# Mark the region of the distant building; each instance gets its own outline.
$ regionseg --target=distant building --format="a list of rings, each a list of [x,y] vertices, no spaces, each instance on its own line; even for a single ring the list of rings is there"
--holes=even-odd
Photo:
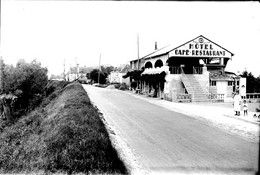
[[[71,67],[69,71],[68,72],[65,77],[66,77],[66,80],[70,81],[74,81],[76,79],[83,78],[87,78],[89,73],[91,72],[92,68],[84,66],[85,67],[74,66],[76,67]]]
[[[177,47],[169,45],[160,49],[157,49],[153,52],[137,60],[130,61],[130,67],[134,70],[144,70],[142,71],[138,89],[141,89],[141,93],[149,94],[153,90],[155,96],[173,101],[190,101],[195,102],[216,100],[223,101],[232,101],[232,95],[236,88],[240,84],[241,78],[234,73],[226,72],[225,69],[228,62],[234,55],[234,54],[221,46],[213,42],[205,37],[201,35]],[[243,86],[245,89],[246,85]]]
[[[127,83],[125,84],[130,85],[130,81],[129,78],[123,78],[124,74],[125,76],[126,74],[130,69],[130,66],[128,65],[121,65],[120,67],[116,68],[111,72],[110,71],[110,75],[108,77],[109,83]]]

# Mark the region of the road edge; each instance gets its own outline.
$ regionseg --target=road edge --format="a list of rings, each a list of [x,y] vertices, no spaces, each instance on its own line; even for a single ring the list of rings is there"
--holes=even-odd
[[[119,133],[114,129],[113,125],[106,120],[106,116],[105,112],[98,108],[98,105],[92,100],[93,98],[91,94],[83,87],[84,89],[87,93],[90,99],[90,102],[93,107],[98,111],[99,115],[99,116],[104,124],[109,135],[110,140],[115,150],[117,150],[118,155],[125,165],[130,175],[145,175],[149,174],[148,172],[138,160],[137,158],[127,144],[122,137],[120,133]]]
[[[255,135],[239,129],[231,127],[231,126],[223,124],[224,123],[216,123],[213,121],[200,115],[196,114],[192,112],[185,111],[181,109],[175,108],[170,109],[160,104],[154,102],[154,101],[147,99],[144,97],[140,96],[137,94],[131,93],[129,90],[128,94],[136,98],[146,101],[150,103],[164,108],[169,110],[183,114],[188,116],[197,120],[203,121],[210,124],[212,126],[216,127],[220,129],[224,132],[238,136],[249,141],[258,142],[259,142],[259,135]],[[257,125],[259,128],[259,124],[245,121],[246,120],[240,120],[241,121],[250,124]],[[239,119],[233,117],[225,116],[231,118],[235,120],[239,120]],[[260,132],[260,127],[259,130]]]

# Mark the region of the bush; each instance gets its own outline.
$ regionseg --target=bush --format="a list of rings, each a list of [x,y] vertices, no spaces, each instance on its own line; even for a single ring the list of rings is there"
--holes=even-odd
[[[109,74],[107,74],[103,72],[98,69],[94,69],[90,72],[89,76],[90,74],[90,78],[94,83],[98,83],[98,80],[100,84],[106,84],[106,79],[108,75]],[[98,79],[99,77],[99,81]]]
[[[137,82],[135,81],[131,83],[131,88],[135,89],[136,87],[137,89]]]
[[[122,83],[119,88],[119,90],[128,90],[130,88],[125,84],[127,83]]]
[[[121,84],[116,83],[115,85],[114,83],[115,88],[118,89],[119,89],[120,85]]]
[[[4,68],[4,90],[7,94],[11,92],[13,94],[18,93],[18,98],[13,108],[14,112],[20,111],[22,110],[27,111],[33,109],[38,106],[41,102],[43,98],[44,93],[44,89],[47,84],[48,80],[47,72],[47,68],[43,68],[40,63],[35,60],[30,63],[27,63],[23,60],[19,60],[16,66],[17,67],[14,67],[9,65],[5,65]]]

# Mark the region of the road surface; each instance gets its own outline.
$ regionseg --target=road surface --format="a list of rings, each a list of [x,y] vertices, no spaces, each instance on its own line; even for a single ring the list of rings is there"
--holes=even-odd
[[[224,174],[253,174],[258,171],[258,143],[244,139],[238,136],[230,134],[208,124],[182,114],[171,111],[159,106],[149,103],[141,99],[137,98],[126,92],[113,89],[108,89],[95,87],[88,85],[84,85],[84,87],[97,107],[106,114],[105,119],[112,124],[115,131],[119,132],[138,159],[146,170],[150,173],[187,173],[197,172],[198,174],[205,173],[209,173],[213,174],[217,173]]]

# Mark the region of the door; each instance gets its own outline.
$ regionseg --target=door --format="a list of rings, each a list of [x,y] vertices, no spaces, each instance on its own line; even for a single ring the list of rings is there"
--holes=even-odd
[[[218,98],[223,99],[226,97],[227,89],[227,82],[225,81],[218,81],[216,82],[217,88],[217,94],[224,94],[224,96],[222,95],[218,95]]]

